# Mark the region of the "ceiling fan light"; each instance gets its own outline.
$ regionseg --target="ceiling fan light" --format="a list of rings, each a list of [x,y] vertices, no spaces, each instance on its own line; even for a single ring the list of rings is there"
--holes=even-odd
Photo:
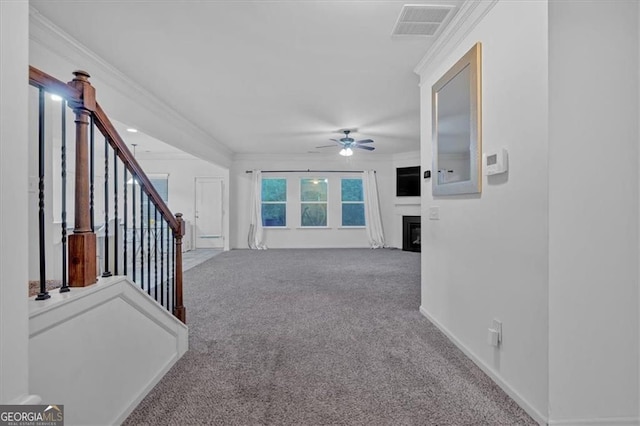
[[[353,155],[353,152],[351,148],[342,148],[339,153],[341,156],[345,156],[345,157]]]

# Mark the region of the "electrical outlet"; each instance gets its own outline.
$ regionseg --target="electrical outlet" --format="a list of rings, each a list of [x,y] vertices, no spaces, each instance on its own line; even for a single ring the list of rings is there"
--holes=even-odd
[[[500,343],[499,340],[499,336],[498,331],[492,328],[489,328],[488,330],[487,343],[491,346],[498,347]]]
[[[494,329],[497,333],[498,344],[495,346],[499,346],[502,342],[502,322],[496,319],[493,319],[492,325],[492,329]]]

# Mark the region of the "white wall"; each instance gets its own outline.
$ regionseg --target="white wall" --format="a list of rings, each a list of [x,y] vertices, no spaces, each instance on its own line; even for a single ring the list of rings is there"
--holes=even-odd
[[[91,51],[43,17],[33,8],[30,17],[30,42],[29,63],[34,66],[62,81],[70,81],[73,77],[72,72],[79,69],[89,72],[92,85],[96,88],[96,98],[110,118],[115,119],[193,155],[227,167],[231,161],[231,151],[204,131],[170,108],[157,98],[142,88],[145,82],[135,82],[107,63]],[[183,77],[176,75],[176,83]],[[180,106],[172,105],[178,110]]]
[[[193,224],[195,217],[194,211],[195,207],[195,177],[218,177],[223,179],[223,228],[225,240],[224,244],[225,250],[229,249],[229,184],[229,170],[203,160],[192,157],[188,158],[176,157],[171,159],[153,158],[148,158],[140,154],[137,159],[147,174],[169,174],[168,206],[172,212],[184,214],[183,219]],[[193,242],[193,238],[189,239]]]
[[[367,157],[367,153],[357,153],[347,159],[339,156],[336,151],[335,156],[292,156],[288,159],[281,156],[240,156],[235,160],[231,170],[231,220],[232,248],[247,248],[251,175],[244,172],[252,169],[267,170],[376,170],[383,225],[385,233],[393,226],[388,220],[393,217],[392,210],[393,206],[392,187],[395,192],[395,174],[391,175],[390,158],[378,156]],[[268,247],[273,248],[369,247],[366,229],[340,229],[340,208],[338,202],[333,203],[334,209],[329,212],[329,229],[298,229],[300,213],[292,199],[288,211],[288,229],[265,229],[265,241]],[[302,177],[325,177],[330,179],[330,198],[331,192],[339,198],[339,177],[354,177],[353,174],[330,173],[323,175],[316,173],[304,174],[269,174],[264,176],[277,177],[286,177],[296,180]],[[295,185],[288,190],[297,190]]]
[[[548,154],[547,1],[523,2],[502,1],[497,3],[471,31],[454,47],[446,46],[432,62],[421,69],[421,98],[422,166],[429,169],[432,163],[431,128],[431,86],[465,53],[478,41],[482,42],[483,126],[483,151],[505,147],[509,150],[510,168],[508,174],[482,179],[482,194],[433,197],[431,187],[432,179],[422,181],[422,312],[435,323],[520,404],[539,421],[544,421],[547,412],[548,330],[547,316],[548,300],[548,203],[547,158]],[[494,318],[503,322],[503,344],[499,350],[487,344],[487,330]],[[440,220],[429,220],[428,210],[435,205],[440,208]]]
[[[612,424],[617,421],[638,421],[638,67],[638,2],[594,2],[566,1],[549,3],[549,91],[550,95],[549,228],[549,393],[551,422],[563,420],[569,424],[583,424],[587,419],[602,424]]]
[[[28,109],[27,98],[28,80],[27,76],[28,58],[28,1],[0,2],[0,230],[0,314],[0,404],[21,401],[28,393],[28,342],[27,286],[28,276],[26,229],[28,225],[27,186],[27,117]]]
[[[69,293],[55,293],[46,302],[30,301],[29,345],[30,387],[42,397],[45,403],[65,404],[65,425],[119,425],[153,387],[188,349],[188,328],[125,277],[100,278],[98,284],[83,288],[75,288]]]

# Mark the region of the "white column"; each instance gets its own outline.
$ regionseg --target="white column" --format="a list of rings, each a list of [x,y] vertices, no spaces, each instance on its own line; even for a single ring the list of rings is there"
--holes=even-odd
[[[28,211],[27,203],[28,109],[28,28],[29,6],[27,0],[0,1],[0,403],[23,403],[28,395],[28,313],[27,304],[28,272],[27,253],[28,241],[27,223]]]

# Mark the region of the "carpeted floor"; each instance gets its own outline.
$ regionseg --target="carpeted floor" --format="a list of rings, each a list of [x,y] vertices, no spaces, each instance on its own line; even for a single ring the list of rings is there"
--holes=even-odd
[[[223,253],[185,273],[185,302],[190,333],[190,349],[126,420],[125,425],[508,425],[536,425],[534,421],[418,312],[420,301],[420,254],[393,250],[341,249],[313,250],[272,250],[262,251],[239,250]]]

